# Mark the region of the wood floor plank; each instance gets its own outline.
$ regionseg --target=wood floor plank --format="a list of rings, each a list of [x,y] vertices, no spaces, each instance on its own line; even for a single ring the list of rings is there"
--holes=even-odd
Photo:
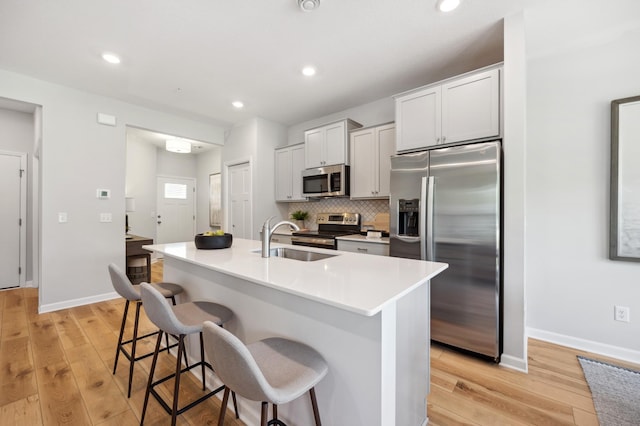
[[[29,325],[35,368],[38,369],[50,365],[65,362],[65,355],[54,323],[51,319],[33,321]]]
[[[24,399],[32,395],[37,394],[37,386],[32,354],[31,353],[29,336],[19,338],[0,341],[0,406],[20,400]]]
[[[599,422],[596,414],[591,412],[584,411],[574,407],[574,417],[575,425],[582,426],[599,426]]]
[[[30,396],[13,402],[0,407],[0,426],[33,426],[42,425],[43,423],[38,395],[36,394]]]
[[[481,425],[491,425],[528,426],[529,424],[525,421],[519,421],[505,416],[489,407],[485,406],[481,403],[467,398],[460,394],[455,392],[451,393],[443,391],[437,387],[433,387],[428,398],[432,407],[440,407],[450,412],[454,413],[470,422],[474,422]]]
[[[74,315],[72,315],[71,310],[65,309],[52,314],[53,318],[61,343],[62,347],[66,350],[72,349],[76,347],[85,345],[90,342],[82,330],[79,323],[76,320]]]
[[[65,362],[60,362],[55,364],[51,364],[36,370],[38,382],[39,395],[41,400],[43,423],[47,425],[67,424],[72,425],[90,425],[91,421],[83,402],[70,366]]]
[[[81,395],[90,416],[95,425],[105,420],[129,410],[129,406],[126,398],[116,384],[112,376],[107,369],[103,361],[93,347],[89,344],[84,346],[76,347],[72,352],[82,354],[75,359],[70,358],[70,365]]]

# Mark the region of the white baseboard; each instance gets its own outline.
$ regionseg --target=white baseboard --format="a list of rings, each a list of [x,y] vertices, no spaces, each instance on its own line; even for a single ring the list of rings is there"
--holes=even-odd
[[[528,371],[528,367],[527,360],[523,358],[520,358],[504,354],[502,354],[500,358],[500,366],[527,373]]]
[[[640,364],[640,351],[637,351],[625,348],[602,343],[579,338],[533,328],[527,328],[527,333],[528,337],[589,352],[634,363]]]
[[[37,288],[38,286],[33,284],[35,283],[31,280],[29,280],[25,282],[25,288]]]
[[[89,297],[76,299],[44,305],[39,306],[39,313],[44,313],[51,312],[74,307],[79,306],[115,299],[120,297],[118,293],[113,292],[103,294]]]

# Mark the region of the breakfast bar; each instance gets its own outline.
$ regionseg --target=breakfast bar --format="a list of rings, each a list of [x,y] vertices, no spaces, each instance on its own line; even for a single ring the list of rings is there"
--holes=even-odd
[[[386,426],[423,425],[427,423],[426,400],[429,384],[429,280],[447,268],[448,264],[303,247],[305,251],[331,255],[318,260],[306,261],[275,256],[262,258],[260,241],[235,239],[230,248],[215,250],[199,250],[192,242],[151,245],[144,247],[164,255],[164,280],[180,283],[185,289],[180,301],[205,300],[218,302],[233,310],[234,318],[224,326],[246,343],[273,336],[283,337],[306,343],[321,353],[329,365],[329,374],[315,387],[321,416],[324,425],[371,425]],[[302,397],[277,409],[279,417],[289,425],[313,425],[309,398]],[[241,419],[248,424],[258,423],[260,403],[239,399]],[[300,248],[275,243],[273,247]],[[195,339],[190,353],[197,354]]]

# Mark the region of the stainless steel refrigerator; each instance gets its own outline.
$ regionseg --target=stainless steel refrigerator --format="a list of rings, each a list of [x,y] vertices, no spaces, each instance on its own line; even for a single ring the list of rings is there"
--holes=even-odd
[[[391,156],[390,235],[390,256],[446,262],[450,267],[431,281],[431,339],[440,342],[499,360],[502,348],[501,329],[501,228],[501,145],[499,141],[492,141]]]

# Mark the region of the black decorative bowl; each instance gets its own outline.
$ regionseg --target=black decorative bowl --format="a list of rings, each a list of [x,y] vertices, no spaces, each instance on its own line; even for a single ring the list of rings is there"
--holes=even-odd
[[[218,235],[208,236],[201,234],[196,234],[194,240],[196,248],[201,249],[222,249],[231,247],[232,243],[232,234],[226,233],[223,235]]]

